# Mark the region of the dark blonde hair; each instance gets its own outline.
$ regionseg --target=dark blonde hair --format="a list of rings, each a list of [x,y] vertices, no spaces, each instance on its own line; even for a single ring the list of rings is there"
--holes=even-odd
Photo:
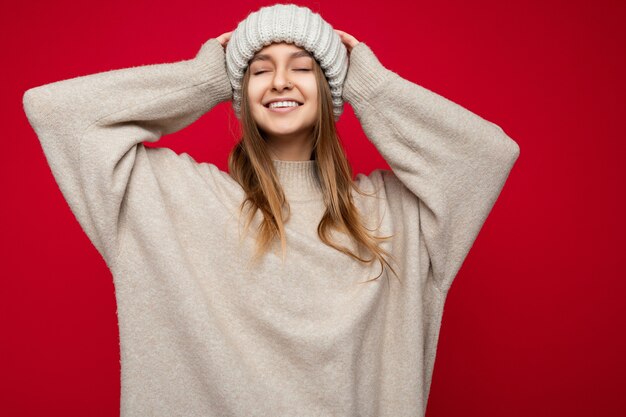
[[[386,264],[399,280],[398,276],[384,256],[394,258],[377,243],[393,238],[393,235],[382,237],[374,235],[362,222],[362,218],[353,200],[351,189],[362,195],[373,196],[360,190],[352,178],[352,169],[347,159],[335,126],[331,90],[318,61],[314,58],[314,73],[317,81],[318,97],[318,118],[312,130],[314,141],[312,157],[315,161],[326,209],[317,229],[321,241],[330,246],[361,262],[368,264],[378,260],[381,266],[381,273],[372,280],[378,279],[383,273]],[[247,195],[240,207],[240,214],[248,206],[248,215],[245,227],[247,233],[257,210],[261,211],[263,218],[257,229],[255,261],[266,252],[276,237],[280,238],[283,256],[283,261],[286,253],[285,223],[289,219],[290,209],[276,172],[263,135],[251,114],[247,92],[250,75],[249,65],[242,80],[242,92],[240,113],[242,134],[238,142],[229,154],[228,163],[230,176],[239,183]],[[330,238],[331,229],[347,234],[358,245],[357,253],[335,243]],[[361,248],[366,248],[373,256],[367,260],[360,256]]]

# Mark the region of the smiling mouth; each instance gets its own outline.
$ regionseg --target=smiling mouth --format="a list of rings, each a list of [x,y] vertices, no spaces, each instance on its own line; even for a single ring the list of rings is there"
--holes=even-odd
[[[273,108],[268,106],[270,105],[265,106],[270,112],[279,113],[286,113],[294,111],[303,106],[304,105],[300,103],[296,106],[276,107]]]
[[[279,107],[275,107],[274,109],[279,108],[277,109],[285,108],[289,108],[293,107],[295,108],[299,107],[303,105],[303,103],[297,102],[295,102],[299,104],[296,106]],[[270,108],[270,104],[273,104],[271,103],[266,104],[268,105],[264,105],[264,107],[269,108]]]

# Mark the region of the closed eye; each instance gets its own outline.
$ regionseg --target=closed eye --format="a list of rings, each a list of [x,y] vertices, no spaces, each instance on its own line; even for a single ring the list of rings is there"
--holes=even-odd
[[[269,71],[259,71],[252,74],[254,75],[258,75]],[[311,69],[295,69],[295,71],[311,71]]]

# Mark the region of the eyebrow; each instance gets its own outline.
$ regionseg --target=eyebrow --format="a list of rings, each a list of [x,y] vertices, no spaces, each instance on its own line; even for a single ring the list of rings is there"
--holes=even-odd
[[[290,59],[302,57],[309,57],[313,58],[312,54],[309,51],[305,50],[301,50],[291,53],[289,56]],[[257,54],[249,61],[249,65],[256,61],[267,61],[271,60],[271,56],[264,54]]]

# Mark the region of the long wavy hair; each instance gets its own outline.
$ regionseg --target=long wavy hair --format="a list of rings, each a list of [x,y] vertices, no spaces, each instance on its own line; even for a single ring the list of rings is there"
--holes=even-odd
[[[332,97],[329,85],[318,61],[314,58],[314,72],[317,82],[318,98],[318,116],[311,133],[314,139],[312,158],[316,161],[316,167],[326,209],[317,229],[318,235],[325,244],[365,264],[370,264],[376,260],[380,263],[381,271],[379,275],[365,282],[376,280],[383,274],[385,266],[389,267],[395,276],[401,281],[397,274],[385,257],[394,258],[378,244],[394,236],[378,236],[365,226],[358,209],[354,203],[351,189],[362,195],[373,196],[359,189],[352,179],[353,173],[340,141],[334,120]],[[258,210],[264,217],[257,228],[256,247],[253,260],[257,261],[269,248],[276,238],[280,239],[284,262],[286,251],[285,225],[290,215],[290,207],[283,191],[268,150],[264,133],[259,128],[251,114],[247,91],[250,77],[249,65],[243,77],[241,104],[241,137],[230,153],[228,159],[229,173],[232,178],[239,183],[247,195],[240,207],[240,215],[247,209],[245,228],[246,234]],[[356,253],[332,241],[331,230],[346,233],[358,247]],[[372,255],[368,259],[361,256],[364,248]]]

